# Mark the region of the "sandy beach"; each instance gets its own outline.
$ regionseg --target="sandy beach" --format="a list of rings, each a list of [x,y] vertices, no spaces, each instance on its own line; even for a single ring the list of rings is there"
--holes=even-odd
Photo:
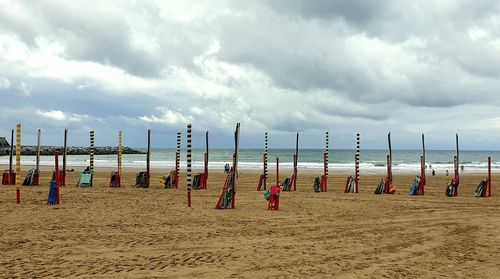
[[[328,193],[314,193],[311,187],[315,172],[299,172],[298,191],[282,193],[279,211],[267,211],[267,203],[262,192],[256,192],[257,172],[242,171],[238,182],[235,209],[214,210],[226,176],[222,173],[210,173],[208,190],[193,190],[193,208],[186,207],[185,172],[181,176],[181,189],[163,189],[159,180],[166,171],[154,170],[152,177],[152,187],[148,189],[134,188],[135,170],[126,169],[122,180],[125,187],[116,189],[108,188],[110,169],[100,169],[96,171],[94,188],[76,188],[77,172],[68,173],[67,186],[61,189],[61,204],[57,206],[46,206],[50,171],[45,168],[42,172],[42,186],[21,188],[22,201],[19,205],[15,203],[15,186],[0,186],[0,223],[2,227],[0,239],[0,277],[13,278],[68,277],[73,278],[363,278],[496,278],[500,272],[500,205],[495,182],[492,198],[475,198],[472,193],[482,176],[463,174],[458,198],[446,198],[443,193],[445,183],[451,178],[443,176],[429,177],[425,196],[411,197],[407,195],[413,176],[396,174],[394,182],[398,190],[395,195],[373,195],[374,188],[381,175],[361,176],[360,194],[344,194],[343,188],[347,174],[330,173]]]

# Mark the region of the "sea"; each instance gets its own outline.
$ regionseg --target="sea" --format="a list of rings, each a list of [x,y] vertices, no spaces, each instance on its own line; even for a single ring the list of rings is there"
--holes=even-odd
[[[491,155],[492,167],[492,172],[500,172],[500,151],[483,151],[461,150],[459,156],[460,165],[464,167],[464,172],[478,173],[487,172],[487,158]],[[394,173],[414,173],[420,170],[421,150],[392,150],[392,168]],[[360,174],[384,173],[387,169],[386,158],[387,150],[368,149],[360,151]],[[426,150],[426,167],[429,172],[433,169],[438,173],[453,172],[453,159],[455,154],[455,150]],[[329,149],[329,172],[354,172],[354,162],[355,150],[343,149]],[[298,170],[308,170],[321,171],[323,167],[323,149],[299,149]],[[262,161],[263,155],[263,149],[240,149],[239,154],[239,170],[260,170],[264,167]],[[151,149],[151,168],[169,170],[174,168],[175,162],[175,149]],[[269,170],[275,169],[277,157],[279,159],[279,169],[292,170],[294,149],[268,149]],[[226,163],[231,163],[233,149],[209,149],[209,169],[216,170],[223,170]],[[122,159],[122,167],[127,168],[146,168],[146,154],[123,154]],[[89,165],[89,155],[67,155],[67,168],[81,169]],[[117,166],[117,155],[96,155],[94,159],[94,166],[112,168]],[[204,149],[193,149],[193,169],[203,169]],[[40,162],[41,166],[54,166],[54,156],[41,156]],[[25,166],[35,166],[35,156],[22,156],[21,163]],[[181,170],[186,168],[186,150],[181,150]],[[0,156],[0,165],[9,165],[9,156]]]

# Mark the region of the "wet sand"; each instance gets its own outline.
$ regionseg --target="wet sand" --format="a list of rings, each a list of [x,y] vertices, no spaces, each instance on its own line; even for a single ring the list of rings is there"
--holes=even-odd
[[[39,277],[105,278],[323,278],[331,277],[340,278],[497,278],[500,273],[500,200],[494,181],[492,198],[474,198],[473,191],[484,175],[462,174],[458,197],[448,198],[444,196],[444,185],[451,178],[443,176],[429,177],[425,196],[411,197],[407,194],[413,179],[410,175],[395,175],[394,184],[398,190],[395,195],[374,195],[373,191],[381,175],[361,176],[360,194],[344,194],[343,189],[347,174],[331,173],[327,193],[314,193],[311,186],[316,172],[299,172],[298,191],[282,193],[279,211],[267,211],[267,202],[256,188],[259,173],[243,171],[238,181],[235,209],[215,210],[214,206],[221,192],[225,176],[222,172],[210,173],[208,190],[193,190],[193,208],[186,207],[185,172],[181,176],[181,188],[164,190],[159,181],[165,171],[154,170],[150,189],[134,188],[135,170],[125,169],[122,188],[114,189],[108,187],[111,169],[97,169],[93,188],[76,188],[77,173],[68,173],[67,186],[61,188],[61,205],[47,206],[49,172],[46,168],[42,173],[42,186],[21,188],[22,204],[15,204],[15,186],[0,186],[0,255],[0,277],[34,278]]]

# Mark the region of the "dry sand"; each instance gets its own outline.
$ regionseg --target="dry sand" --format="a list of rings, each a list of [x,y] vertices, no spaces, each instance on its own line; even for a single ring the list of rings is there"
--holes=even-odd
[[[498,188],[493,184],[493,198],[474,198],[472,192],[482,176],[463,174],[458,198],[444,197],[444,183],[450,179],[444,176],[429,177],[425,196],[411,197],[407,195],[412,180],[410,176],[394,176],[398,192],[394,195],[374,195],[373,191],[380,176],[362,176],[359,194],[346,194],[342,192],[346,174],[330,174],[328,193],[313,193],[311,185],[315,173],[301,173],[297,192],[282,193],[279,211],[269,212],[262,193],[256,191],[257,173],[243,171],[238,182],[235,209],[215,211],[214,207],[221,191],[225,175],[221,173],[210,173],[209,190],[193,191],[193,208],[187,208],[184,174],[180,190],[163,189],[159,182],[162,172],[156,171],[152,178],[152,189],[138,189],[133,187],[135,171],[128,169],[123,179],[126,188],[109,189],[109,170],[96,171],[95,187],[84,189],[75,187],[78,173],[70,173],[67,178],[68,186],[61,188],[61,205],[47,206],[49,171],[42,172],[42,187],[22,187],[22,204],[15,204],[15,188],[11,186],[0,186],[0,277],[36,278],[40,277],[121,278],[167,278],[181,277],[204,278],[383,278],[498,278],[500,271],[500,220]]]

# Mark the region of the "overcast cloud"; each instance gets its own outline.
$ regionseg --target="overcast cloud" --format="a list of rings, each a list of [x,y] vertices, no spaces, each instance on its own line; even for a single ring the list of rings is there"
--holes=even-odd
[[[269,131],[271,147],[293,147],[294,132],[302,132],[301,147],[322,148],[324,131],[330,130],[334,148],[353,148],[356,131],[361,133],[364,148],[386,148],[386,133],[391,131],[395,148],[419,148],[420,133],[426,133],[428,148],[453,149],[455,132],[460,133],[462,147],[472,149],[498,149],[500,145],[500,117],[498,91],[500,87],[500,5],[498,1],[439,1],[373,0],[337,1],[329,0],[307,1],[292,0],[272,1],[0,1],[0,135],[8,135],[16,123],[23,123],[23,143],[34,145],[36,130],[42,127],[44,144],[61,144],[64,127],[70,129],[70,145],[87,145],[89,128],[96,130],[96,145],[116,145],[117,130],[123,129],[125,145],[140,147],[145,145],[146,129],[153,128],[153,146],[158,147],[174,147],[176,130],[185,131],[187,123],[192,123],[195,131],[194,146],[202,146],[202,133],[209,129],[215,147],[231,147],[235,122],[241,122],[242,147],[261,147],[264,130]]]

